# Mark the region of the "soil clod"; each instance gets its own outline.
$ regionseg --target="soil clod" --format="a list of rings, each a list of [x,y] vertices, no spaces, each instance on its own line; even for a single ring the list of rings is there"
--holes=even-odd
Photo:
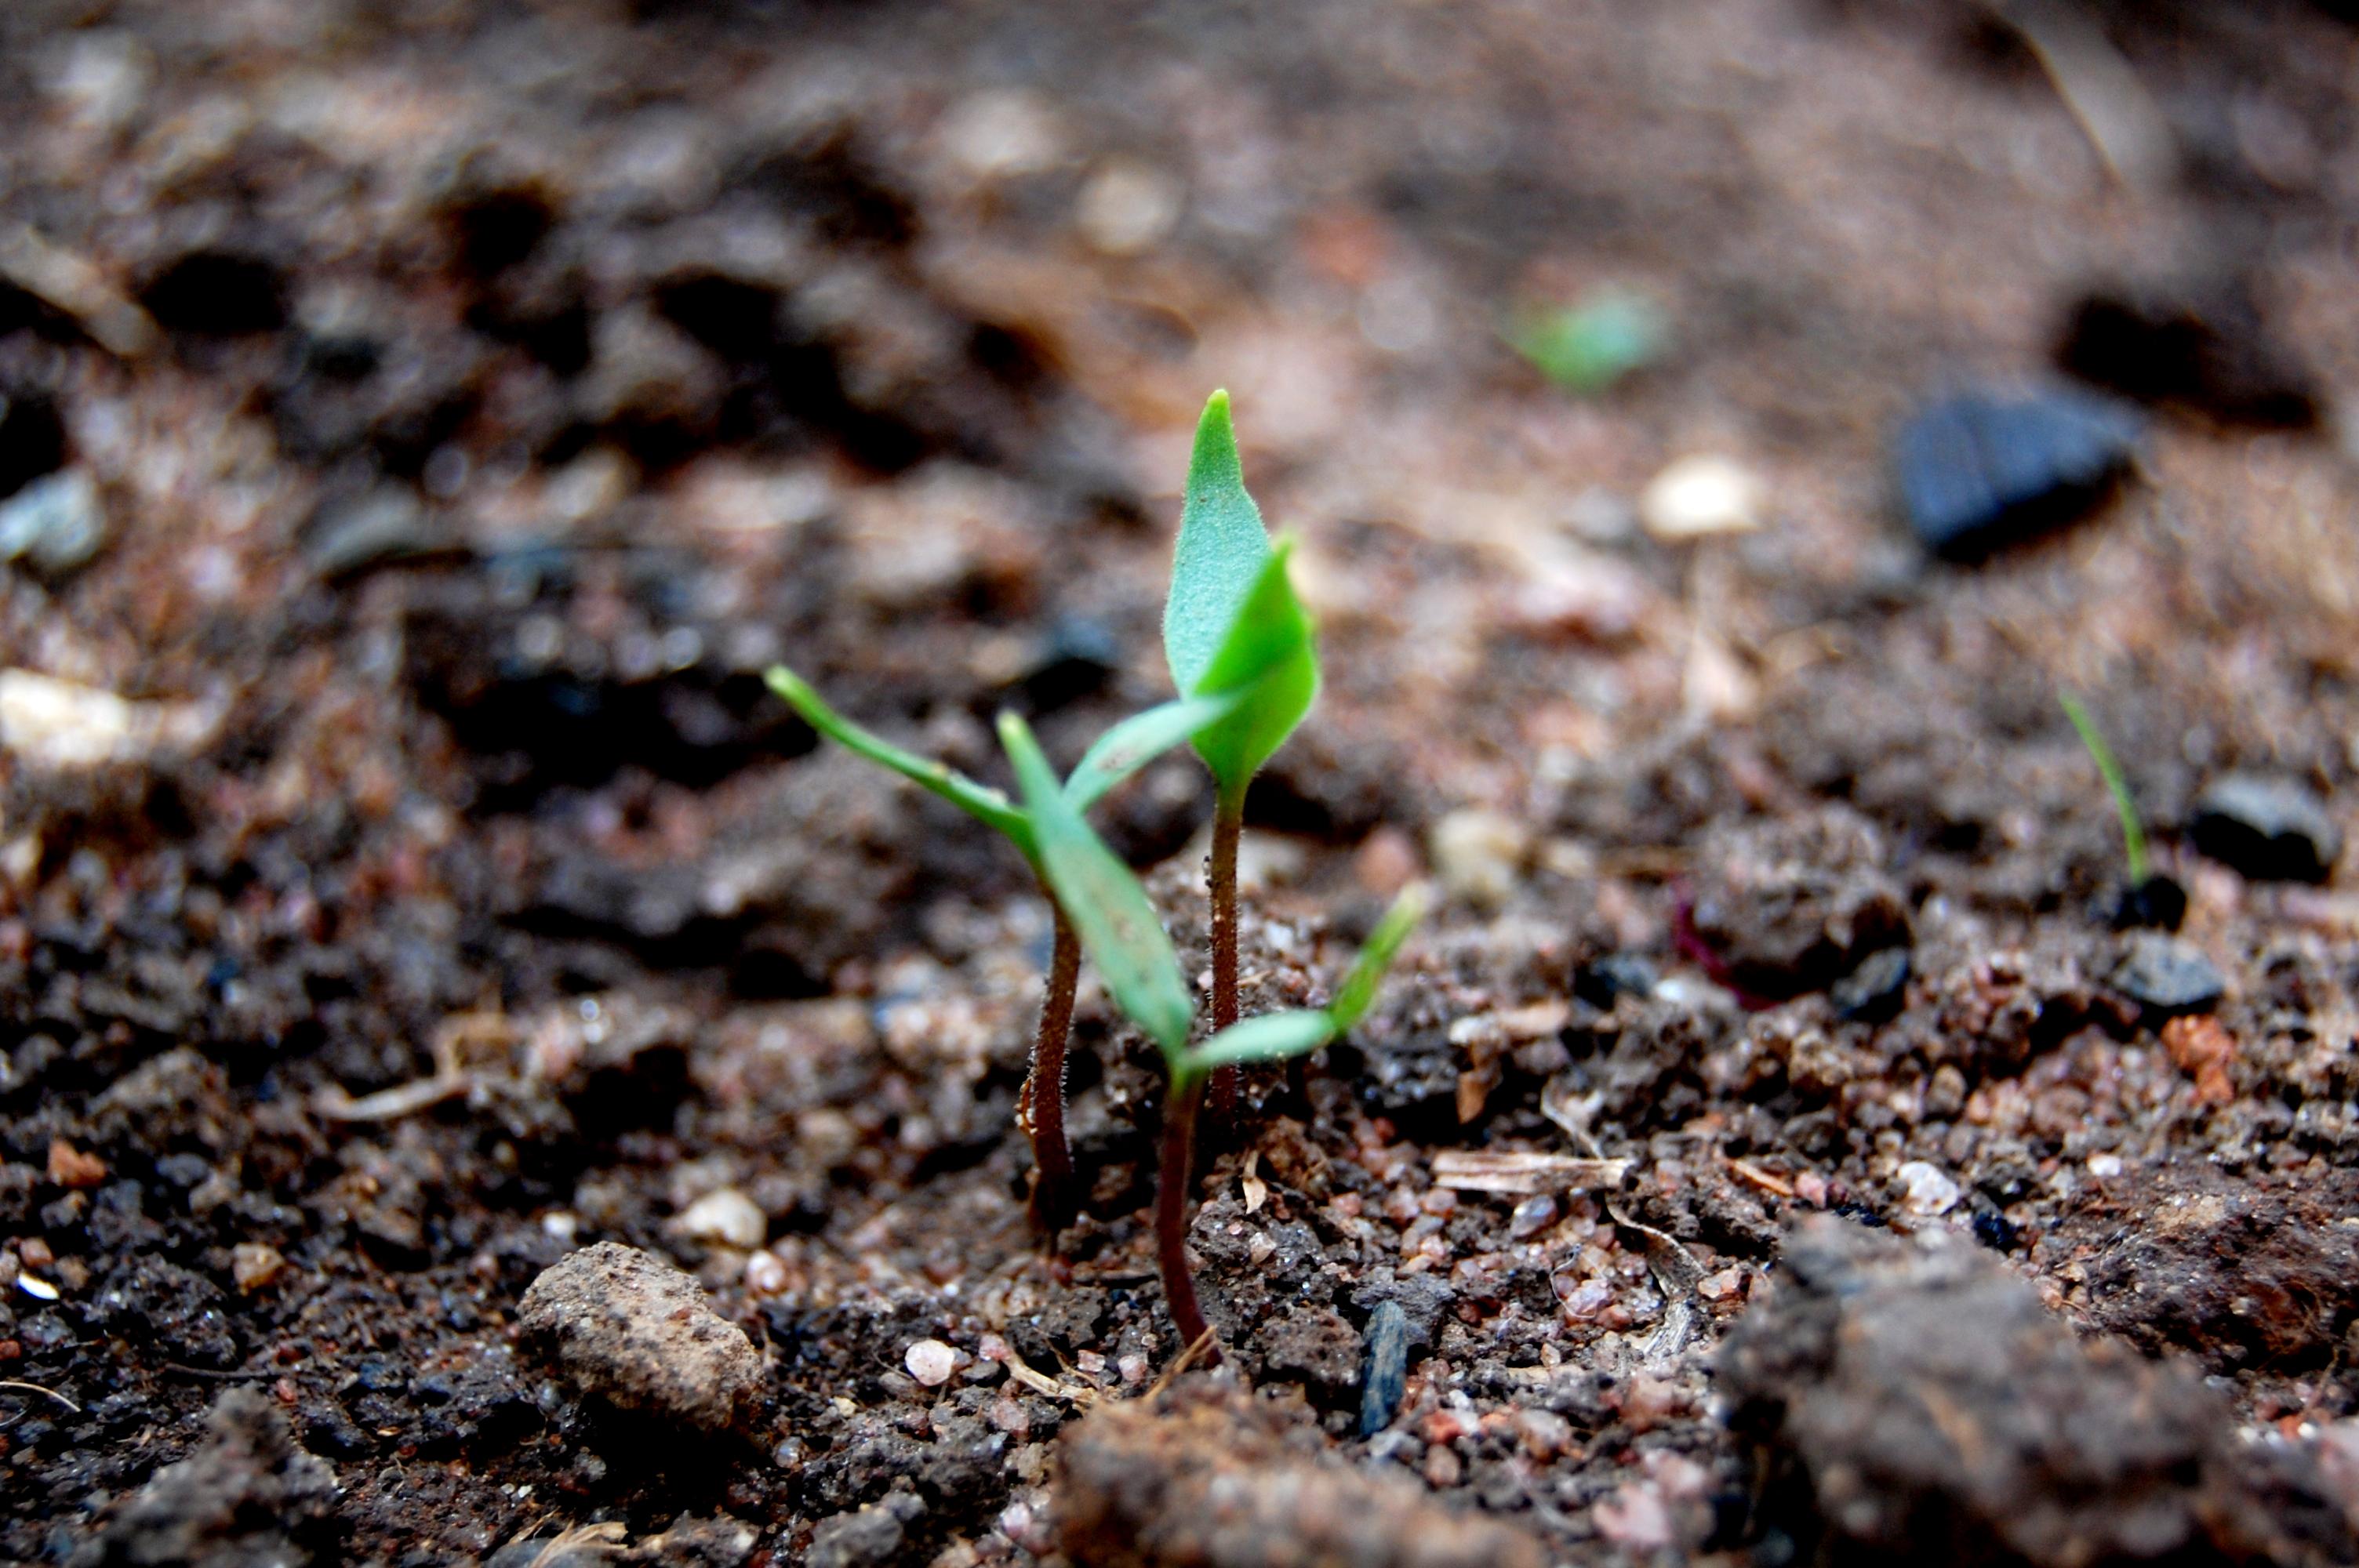
[[[606,1241],[573,1253],[536,1279],[520,1303],[519,1322],[527,1331],[552,1344],[559,1367],[584,1391],[625,1411],[643,1412],[707,1432],[723,1432],[735,1424],[762,1382],[762,1361],[741,1330],[714,1314],[695,1281],[659,1259],[620,1244]]]

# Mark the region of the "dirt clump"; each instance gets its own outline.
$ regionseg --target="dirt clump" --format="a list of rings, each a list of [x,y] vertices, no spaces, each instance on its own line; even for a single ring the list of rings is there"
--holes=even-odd
[[[1457,1513],[1430,1500],[1416,1487],[1297,1455],[1267,1413],[1241,1399],[1200,1395],[1158,1411],[1151,1401],[1100,1407],[1061,1438],[1063,1548],[1074,1560],[1120,1568],[1273,1568],[1280,1564],[1354,1564],[1361,1568],[1538,1568],[1547,1558],[1538,1540],[1509,1525]]]
[[[117,1564],[203,1568],[298,1568],[330,1548],[322,1530],[339,1488],[330,1465],[297,1447],[287,1415],[261,1391],[234,1388],[222,1395],[207,1416],[205,1439],[188,1458],[158,1471],[98,1537],[71,1557],[75,1568],[105,1568]]]
[[[2189,1368],[2143,1359],[2117,1340],[2080,1341],[2046,1312],[2035,1292],[1967,1241],[1947,1235],[1918,1244],[1831,1217],[1815,1217],[1789,1234],[1785,1285],[1730,1333],[1717,1365],[1734,1430],[1753,1446],[1766,1481],[1757,1523],[1814,1561],[2030,1563],[2348,1561],[2354,1545],[2347,1520],[2322,1500],[2293,1459],[2238,1446],[2227,1407]]]
[[[608,1242],[578,1250],[541,1274],[522,1297],[518,1320],[527,1332],[552,1345],[557,1366],[584,1391],[622,1410],[640,1412],[709,1433],[725,1432],[736,1423],[763,1382],[762,1360],[741,1330],[714,1314],[696,1281],[668,1263],[628,1246]]]
[[[2154,1352],[2176,1349],[2193,1353],[2215,1371],[2297,1370],[2321,1366],[2335,1354],[2359,1314],[2359,1236],[2347,1219],[2359,1201],[2359,1175],[2340,1170],[2298,1185],[2281,1177],[2238,1178],[2200,1162],[2161,1166],[2132,1188],[2110,1192],[2070,1217],[2062,1228],[2086,1276],[2083,1313],[2092,1323]]]

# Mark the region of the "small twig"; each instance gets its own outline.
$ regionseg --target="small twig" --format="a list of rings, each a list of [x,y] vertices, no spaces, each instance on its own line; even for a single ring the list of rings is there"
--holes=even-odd
[[[1777,1196],[1788,1199],[1796,1198],[1797,1189],[1792,1183],[1743,1159],[1723,1156],[1732,1172],[1754,1184]]]
[[[1200,1355],[1214,1349],[1215,1331],[1209,1325],[1193,1341],[1189,1344],[1150,1388],[1143,1398],[1150,1404],[1159,1398],[1176,1379]]]
[[[395,1120],[469,1093],[475,1084],[472,1074],[439,1075],[354,1098],[339,1086],[329,1085],[317,1091],[312,1098],[313,1112],[325,1120],[346,1122]]]
[[[30,1382],[9,1379],[0,1379],[0,1390],[15,1390],[40,1394],[54,1400],[74,1414],[83,1413],[82,1407],[67,1396],[58,1390]]]

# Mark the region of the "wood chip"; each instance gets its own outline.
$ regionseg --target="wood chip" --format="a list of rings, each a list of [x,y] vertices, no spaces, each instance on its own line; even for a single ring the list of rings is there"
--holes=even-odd
[[[1436,1184],[1459,1190],[1522,1195],[1595,1188],[1614,1188],[1622,1183],[1632,1162],[1626,1158],[1599,1159],[1532,1152],[1485,1151],[1444,1151],[1435,1154],[1430,1169]]]

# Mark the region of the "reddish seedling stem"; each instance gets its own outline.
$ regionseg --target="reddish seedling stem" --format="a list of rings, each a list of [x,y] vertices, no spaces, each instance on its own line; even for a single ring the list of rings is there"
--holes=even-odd
[[[1049,902],[1054,916],[1053,949],[1028,1076],[1023,1092],[1022,1113],[1032,1144],[1036,1170],[1031,1212],[1054,1254],[1060,1231],[1072,1222],[1078,1208],[1074,1166],[1064,1127],[1066,1057],[1074,1008],[1082,949],[1079,938],[1051,893]]]
[[[1237,860],[1242,827],[1243,804],[1241,795],[1233,801],[1224,794],[1216,809],[1208,872],[1212,968],[1212,1028],[1215,1033],[1239,1021],[1238,977],[1239,966]],[[1233,1125],[1239,1107],[1238,1068],[1223,1065],[1213,1072],[1207,1097],[1214,1126],[1223,1130]]]
[[[1208,1326],[1199,1303],[1185,1249],[1193,1136],[1199,1106],[1205,1094],[1205,1079],[1196,1076],[1174,1085],[1166,1108],[1160,1143],[1157,1213],[1158,1262],[1169,1311],[1183,1348],[1206,1336]],[[1217,1342],[1207,1343],[1201,1360],[1208,1365],[1219,1360]]]

